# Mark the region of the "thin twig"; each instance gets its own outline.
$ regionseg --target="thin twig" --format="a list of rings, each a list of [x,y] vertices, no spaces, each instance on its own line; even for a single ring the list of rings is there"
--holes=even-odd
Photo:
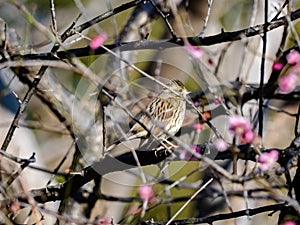
[[[177,37],[175,32],[168,20],[167,16],[163,13],[153,0],[150,0],[150,2],[151,4],[160,15],[163,19],[172,36],[173,39],[176,39]]]
[[[47,67],[43,66],[42,66],[37,75],[34,79],[32,83],[32,87],[29,88],[18,109],[16,113],[12,123],[8,131],[3,143],[1,147],[1,150],[6,151],[10,142],[15,131],[18,126],[19,121],[25,110],[31,98],[34,94],[35,93],[35,89],[39,83]]]
[[[196,196],[210,184],[213,180],[213,178],[210,179],[210,180],[206,182],[203,186],[192,195],[189,200],[185,202],[185,203],[173,216],[166,224],[166,225],[170,225],[174,220],[184,209]]]
[[[211,10],[212,8],[213,0],[207,0],[208,2],[208,8],[207,13],[204,24],[202,30],[198,35],[199,37],[203,36],[204,33],[207,27],[208,22],[210,17]]]
[[[295,125],[294,130],[295,137],[298,137],[299,135],[299,129],[298,131],[299,127],[298,129],[299,125],[300,109],[300,102],[298,105],[298,109],[296,117]]]
[[[58,33],[57,30],[57,25],[56,14],[54,0],[50,0],[50,9],[51,15],[52,25],[53,31],[55,35],[56,37]]]
[[[66,160],[69,154],[73,148],[75,144],[75,142],[78,140],[74,140],[71,144],[67,151],[64,155],[64,156],[60,161],[59,163],[53,171],[53,174],[51,178],[47,183],[46,186],[50,185],[51,181],[53,180],[55,175],[57,175],[57,174],[59,171],[61,167]]]
[[[28,10],[25,6],[26,5],[22,4],[15,0],[9,0],[10,2],[22,12],[26,19],[28,21],[34,26],[43,34],[50,40],[54,43],[57,41],[56,38],[56,36],[45,26],[36,20],[33,16]]]
[[[82,24],[77,26],[65,33],[62,37],[63,40],[68,39],[66,38],[70,37],[75,34],[80,33],[85,30],[98,23],[112,16],[125,11],[126,10],[141,4],[145,4],[148,0],[135,0],[127,3],[125,3],[120,6],[110,10],[88,21]]]
[[[271,19],[271,23],[272,22],[277,19],[280,14],[281,14],[283,10],[287,5],[290,1],[291,0],[286,0],[282,5],[280,8],[281,9],[276,10],[278,11],[276,15]]]
[[[172,224],[180,225],[193,224],[197,224],[204,223],[213,224],[214,222],[232,219],[248,215],[250,216],[271,211],[277,211],[286,208],[286,205],[283,203],[278,203],[280,204],[276,204],[259,207],[251,209],[247,209],[233,212],[234,213],[223,213],[205,217],[201,218],[193,218],[182,220],[174,220]],[[163,222],[158,222],[151,221],[144,223],[147,225],[162,225],[165,223]]]

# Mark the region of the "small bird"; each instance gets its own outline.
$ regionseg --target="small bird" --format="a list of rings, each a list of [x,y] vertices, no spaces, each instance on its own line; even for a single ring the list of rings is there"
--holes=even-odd
[[[186,108],[186,103],[185,99],[189,93],[186,89],[182,82],[178,80],[173,80],[166,84],[170,88],[163,88],[159,95],[152,100],[141,114],[140,118],[137,120],[141,123],[135,123],[129,131],[126,136],[126,138],[122,138],[117,141],[106,150],[109,151],[113,148],[118,144],[124,141],[132,140],[138,138],[144,139],[149,137],[151,133],[151,135],[155,137],[160,141],[167,140],[169,137],[174,135],[178,132],[182,125],[184,120]],[[174,91],[175,93],[171,92]]]

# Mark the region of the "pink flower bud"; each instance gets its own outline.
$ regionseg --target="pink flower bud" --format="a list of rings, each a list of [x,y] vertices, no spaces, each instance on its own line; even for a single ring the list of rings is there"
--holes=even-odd
[[[256,136],[252,129],[252,124],[243,117],[238,115],[233,115],[229,117],[229,130],[233,132],[236,136],[240,137],[241,142],[246,143],[252,143]]]
[[[216,105],[220,105],[221,103],[221,97],[216,97],[214,100],[214,104]]]
[[[223,139],[219,138],[215,140],[214,143],[215,146],[219,152],[223,152],[227,150],[228,146],[227,144]]]
[[[300,60],[300,55],[298,51],[294,50],[293,50],[288,54],[287,54],[286,58],[287,62],[291,65],[293,65],[297,64]]]
[[[287,221],[281,225],[296,225],[298,224],[294,221],[290,221],[292,220],[288,221]]]
[[[186,44],[185,46],[186,50],[190,53],[189,54],[193,56],[194,58],[199,59],[203,56],[203,52],[199,46],[193,46],[190,44]]]
[[[265,152],[260,155],[258,160],[261,164],[260,165],[260,169],[264,171],[268,170],[268,169],[272,168],[273,164],[279,159],[279,152],[277,150],[273,150],[269,152]]]
[[[138,189],[139,197],[142,198],[140,199],[144,201],[148,201],[150,200],[154,197],[154,193],[152,187],[153,186],[147,185],[143,185],[139,187]]]
[[[190,157],[187,150],[183,149],[180,151],[179,158],[182,160],[189,160],[190,158]]]
[[[197,153],[201,153],[201,148],[200,147],[195,145],[192,145],[190,146],[193,151]]]
[[[245,131],[242,135],[242,142],[248,143],[252,143],[252,142],[254,139],[256,135],[255,134],[252,130],[249,130]]]
[[[204,124],[198,123],[193,125],[193,129],[198,132],[202,131],[203,129],[204,131]]]
[[[237,115],[233,115],[229,117],[229,129],[234,133],[238,135],[242,135],[244,132],[252,129],[252,126],[249,121],[247,121],[244,117]]]
[[[297,86],[298,78],[297,74],[291,72],[286,75],[279,78],[278,83],[279,87],[279,91],[282,93],[287,93],[285,94],[292,92],[295,88]]]
[[[91,40],[89,45],[91,49],[95,50],[101,46],[102,46],[104,42],[107,38],[107,37],[106,33],[100,33],[99,35],[93,38],[91,39],[93,40]]]
[[[285,66],[280,62],[274,62],[272,67],[274,71],[275,70],[280,70]]]

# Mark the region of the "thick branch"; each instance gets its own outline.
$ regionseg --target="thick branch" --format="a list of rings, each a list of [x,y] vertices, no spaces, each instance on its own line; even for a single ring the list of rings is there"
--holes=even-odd
[[[137,164],[133,155],[132,152],[129,152],[116,157],[107,156],[101,160],[84,169],[80,175],[76,175],[71,178],[66,182],[59,186],[54,186],[36,190],[32,190],[32,194],[37,202],[43,203],[53,201],[61,200],[74,193],[81,187],[85,184],[108,173],[119,171],[122,171],[133,168],[137,166]],[[159,151],[136,151],[139,161],[140,165],[143,166],[159,163],[160,162],[167,158],[170,154],[168,151],[163,150]],[[26,197],[19,197],[20,200],[26,201]]]
[[[107,156],[101,160],[84,169],[80,175],[75,175],[66,182],[58,186],[54,186],[36,190],[33,190],[32,193],[36,201],[42,203],[60,200],[67,196],[75,193],[82,186],[92,180],[100,177],[105,174],[118,171],[122,171],[133,168],[137,166],[135,159],[131,151],[116,157]],[[159,151],[136,151],[139,161],[141,166],[156,164],[166,159],[171,154],[165,150],[161,150]],[[287,148],[287,149],[280,151],[280,156],[279,163],[284,167],[293,157],[298,156],[296,149]],[[242,159],[255,161],[256,151],[247,145],[243,145],[238,147],[240,148],[239,158]],[[217,151],[213,144],[205,144],[200,146],[203,150],[206,157],[213,157],[215,151]],[[231,155],[230,151],[218,153],[215,157],[215,160],[221,160],[230,159]],[[19,197],[20,200],[26,201],[26,197]]]
[[[231,32],[222,32],[218,34],[210,36],[204,37],[194,36],[196,37],[188,37],[189,44],[201,46],[206,46],[235,41],[259,35],[263,32],[264,24],[260,24],[253,27]],[[121,51],[126,51],[146,49],[160,49],[171,48],[175,46],[184,46],[183,38],[178,38],[176,39],[154,40],[148,40],[136,41],[125,43],[119,43],[115,44],[105,45],[106,48],[110,50],[117,48]],[[21,58],[23,60],[33,60],[38,59],[45,60],[45,59],[49,60],[66,59],[72,57],[79,57],[88,56],[93,54],[98,55],[107,53],[107,51],[101,47],[94,51],[91,51],[90,47],[88,46],[86,47],[57,52],[54,56],[52,53],[40,53],[34,54],[16,55],[11,57],[11,60],[16,60]],[[284,16],[266,24],[266,27],[268,32],[284,25],[287,25],[288,23],[286,16]],[[300,8],[289,15],[292,21],[300,18]],[[2,59],[0,62],[7,59]]]
[[[247,209],[239,211],[229,213],[219,214],[211,216],[200,218],[193,218],[185,220],[176,220],[171,223],[171,224],[178,225],[195,224],[204,223],[213,224],[213,222],[231,219],[240,217],[245,216],[250,216],[271,211],[277,211],[282,209],[286,207],[285,204],[281,203],[283,204],[278,204],[270,205],[252,209]],[[146,221],[141,224],[145,225],[161,225],[166,223],[164,222],[155,222],[151,221]]]

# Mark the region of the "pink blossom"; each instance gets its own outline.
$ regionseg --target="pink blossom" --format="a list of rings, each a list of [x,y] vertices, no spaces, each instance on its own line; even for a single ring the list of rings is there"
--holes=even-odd
[[[283,225],[294,225],[298,224],[294,221],[290,221],[292,220],[288,221],[287,221],[282,224]]]
[[[293,91],[297,85],[298,79],[298,77],[296,73],[291,72],[286,75],[279,78],[278,83],[280,92],[283,93],[289,93]]]
[[[199,59],[203,56],[203,52],[199,46],[193,46],[190,44],[186,44],[185,47],[188,52],[194,57],[197,59]]]
[[[251,130],[248,130],[244,132],[241,137],[242,138],[242,142],[248,143],[252,143],[252,142],[255,138],[256,137],[255,133]]]
[[[91,49],[95,50],[101,46],[107,38],[107,37],[106,33],[100,33],[100,34],[93,38],[91,39],[93,40],[91,40],[89,45]]]
[[[298,51],[294,50],[293,50],[288,54],[287,54],[286,58],[287,62],[291,65],[294,65],[298,63],[299,61],[300,63],[300,55]]]
[[[227,150],[228,146],[227,144],[223,139],[219,138],[215,140],[214,143],[215,146],[219,152],[223,152]]]
[[[189,160],[190,158],[188,151],[184,149],[183,148],[180,152],[179,157],[181,160]]]
[[[191,148],[194,152],[199,153],[201,152],[201,148],[198,146],[194,145],[190,145]]]
[[[193,125],[193,129],[198,132],[202,131],[204,128],[204,124],[198,123],[197,123]]]
[[[280,62],[274,62],[272,67],[274,71],[275,70],[280,70],[285,66]]]
[[[265,171],[271,168],[275,162],[279,159],[279,152],[277,150],[273,150],[269,152],[265,152],[260,155],[258,160],[261,164],[260,165],[261,170]]]
[[[140,199],[144,201],[148,201],[152,199],[153,199],[154,195],[153,188],[152,190],[152,186],[148,185],[143,185],[139,187],[138,189],[139,197],[142,198]]]
[[[214,100],[214,104],[216,105],[220,105],[221,103],[221,97],[216,97]]]
[[[187,150],[188,149],[183,149],[180,151],[179,158],[182,160],[190,160],[194,159],[192,153]],[[196,153],[201,153],[201,148],[198,146],[194,145],[190,145],[191,150]]]
[[[70,174],[71,172],[70,168],[66,168],[68,169],[65,169],[65,174]]]
[[[240,135],[244,133],[244,132],[252,129],[252,126],[249,121],[247,121],[244,117],[237,115],[231,115],[229,118],[229,129],[235,133],[235,134]]]
[[[241,138],[241,141],[245,143],[250,143],[254,140],[255,136],[255,133],[253,132],[251,123],[244,118],[244,117],[237,115],[233,115],[229,117],[229,130],[233,132],[236,135]]]

